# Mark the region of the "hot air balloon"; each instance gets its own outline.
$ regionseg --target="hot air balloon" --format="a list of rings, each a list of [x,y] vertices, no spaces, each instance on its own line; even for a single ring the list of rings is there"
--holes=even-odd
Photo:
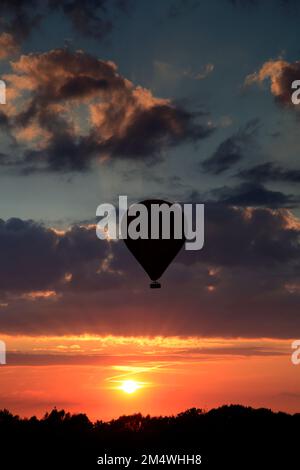
[[[159,233],[157,238],[151,238],[151,223],[153,224],[151,207],[154,205],[161,205],[166,204],[169,208],[173,204],[166,201],[155,199],[143,201],[139,203],[145,206],[148,211],[148,230],[149,234],[148,238],[144,238],[140,237],[135,239],[131,238],[128,230],[131,222],[138,216],[129,215],[130,207],[127,212],[127,225],[125,229],[127,237],[123,240],[127,247],[146,272],[151,280],[150,288],[159,288],[162,286],[158,281],[171,262],[176,256],[182,247],[185,241],[184,230],[184,214],[181,210],[180,220],[181,226],[181,238],[175,237],[175,218],[174,213],[170,210],[170,237],[167,239],[162,237],[162,213],[160,213]]]

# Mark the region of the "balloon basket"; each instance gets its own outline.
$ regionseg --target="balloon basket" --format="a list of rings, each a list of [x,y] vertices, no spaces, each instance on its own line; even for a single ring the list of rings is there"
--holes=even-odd
[[[161,284],[159,282],[155,281],[154,281],[150,283],[150,288],[154,289],[161,288]]]

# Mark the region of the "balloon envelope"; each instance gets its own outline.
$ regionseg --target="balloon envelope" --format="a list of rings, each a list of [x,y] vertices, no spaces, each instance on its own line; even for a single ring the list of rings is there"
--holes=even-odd
[[[184,232],[184,216],[182,210],[181,217],[181,238],[175,238],[175,232],[174,228],[175,224],[175,218],[173,212],[170,213],[170,239],[162,239],[162,216],[160,216],[160,221],[159,238],[155,239],[151,239],[151,206],[154,204],[159,205],[166,204],[170,207],[172,203],[161,200],[154,199],[152,200],[146,200],[139,203],[144,205],[148,210],[148,238],[144,239],[140,237],[136,239],[130,238],[128,231],[129,224],[139,215],[129,216],[127,211],[128,222],[127,223],[127,238],[123,240],[127,247],[144,269],[153,282],[149,287],[160,287],[160,284],[156,282],[162,275],[166,269],[181,249],[185,241]]]

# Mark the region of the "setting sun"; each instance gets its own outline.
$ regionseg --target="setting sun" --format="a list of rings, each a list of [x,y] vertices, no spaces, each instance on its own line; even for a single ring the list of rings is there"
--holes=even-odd
[[[127,380],[123,382],[120,388],[122,388],[120,389],[126,393],[131,394],[137,391],[140,387],[138,383],[132,380]]]

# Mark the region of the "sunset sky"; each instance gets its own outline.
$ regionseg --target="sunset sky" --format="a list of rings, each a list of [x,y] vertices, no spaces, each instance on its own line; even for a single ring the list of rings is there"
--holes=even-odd
[[[300,206],[299,127],[300,107],[291,103],[291,82],[300,78],[299,5],[296,0],[213,0],[206,2],[195,0],[138,1],[134,0],[94,0],[90,2],[45,0],[9,1],[0,2],[0,78],[7,84],[6,105],[0,105],[0,339],[7,344],[7,365],[0,367],[0,406],[23,416],[42,415],[54,406],[71,411],[85,412],[93,419],[108,419],[126,413],[172,414],[194,406],[207,409],[230,402],[295,412],[300,410],[300,368],[291,363],[292,341],[300,338]],[[95,230],[97,206],[102,203],[117,203],[119,195],[127,195],[130,203],[153,197],[182,202],[205,203],[205,244],[202,251],[181,251],[161,280],[163,289],[150,291],[148,278],[122,241],[99,241]],[[138,389],[131,394],[124,391],[124,380],[134,382]]]

